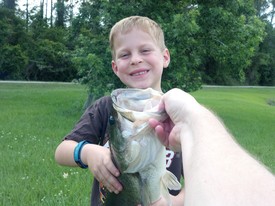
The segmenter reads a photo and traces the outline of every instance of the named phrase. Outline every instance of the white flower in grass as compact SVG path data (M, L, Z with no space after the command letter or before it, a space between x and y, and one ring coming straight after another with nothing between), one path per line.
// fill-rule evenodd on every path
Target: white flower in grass
M45 196L41 199L42 203L46 198L46 196Z
M65 179L69 177L68 176L69 174L64 172L63 175L64 180Z

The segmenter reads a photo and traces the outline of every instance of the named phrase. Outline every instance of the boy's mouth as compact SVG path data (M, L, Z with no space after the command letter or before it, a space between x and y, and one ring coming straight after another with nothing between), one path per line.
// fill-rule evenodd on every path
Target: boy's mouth
M137 72L136 72L129 74L132 76L137 76L145 74L149 72L149 70L145 70Z

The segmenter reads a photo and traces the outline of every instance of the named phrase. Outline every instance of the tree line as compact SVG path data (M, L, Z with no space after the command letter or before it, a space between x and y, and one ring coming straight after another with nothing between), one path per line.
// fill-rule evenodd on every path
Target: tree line
M71 0L40 0L40 6L34 7L25 0L25 9L19 8L17 0L1 0L0 8L0 80L69 81L78 81L87 85L91 92L96 97L122 85L112 72L110 63L111 57L108 40L109 32L114 23L127 16L136 15L148 16L160 24L165 34L167 46L171 54L171 63L168 69L164 69L163 80L163 91L176 87L189 91L194 91L204 84L235 85L275 85L275 32L273 23L275 0L234 0L230 1L222 0L135 0L86 0L78 1L78 9L75 13L75 1ZM45 4L50 5L50 12L45 8Z

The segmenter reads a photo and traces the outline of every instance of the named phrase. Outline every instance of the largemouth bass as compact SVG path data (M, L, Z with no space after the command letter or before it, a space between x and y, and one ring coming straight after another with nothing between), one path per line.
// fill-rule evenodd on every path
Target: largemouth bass
M172 190L179 190L181 185L173 174L166 169L166 150L155 135L153 130L148 123L148 118L154 118L161 121L166 119L168 115L163 111L158 111L158 107L162 94L152 89L117 89L112 92L111 96L113 104L113 112L110 121L110 136L109 143L113 160L121 174L118 179L123 186L123 190L119 194L111 193L106 195L105 205L110 206L136 206L140 204L143 206L147 206L159 199L162 195L170 203L168 188Z

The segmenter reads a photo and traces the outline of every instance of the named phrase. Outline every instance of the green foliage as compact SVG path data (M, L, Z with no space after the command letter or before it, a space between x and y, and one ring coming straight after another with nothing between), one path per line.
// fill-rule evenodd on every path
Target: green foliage
M72 66L70 56L65 45L59 42L55 42L47 39L39 39L33 44L35 51L30 61L32 64L28 68L27 75L27 79L39 80L48 81L68 81L74 78L76 74L76 70Z
M14 12L15 11L16 1L17 0L3 0L3 4L5 8L6 7L8 9L13 11Z
M267 22L265 31L267 32L266 38L264 40L259 46L259 49L256 54L252 59L253 63L251 65L248 69L247 76L247 83L251 85L259 85L257 84L269 86L274 85L275 85L275 34L275 30L269 22L268 24Z
M64 27L65 21L65 14L66 12L65 7L64 0L57 0L57 1L56 5L55 3L56 9L57 18L55 24L57 27Z
M177 87L185 90L186 91L194 91L201 87L201 78L199 73L196 68L200 65L201 61L200 50L200 46L197 39L195 38L199 30L199 28L196 22L198 14L197 10L191 8L190 10L187 10L181 14L177 14L173 16L172 23L165 25L165 30L168 48L170 48L171 58L171 63L168 69L164 69L163 84L166 91L174 87Z
M0 7L0 65L0 79L22 79L22 67L25 67L27 65L28 57L24 49L20 43L27 39L27 35L24 29L24 24L22 20L14 15L14 12L9 9L4 8Z
M20 46L21 45L14 45L16 46L4 44L6 45L1 46L0 49L0 54L1 52L0 59L0 78L3 79L16 80L21 78L21 68L27 65L27 61L28 59L26 55L22 50Z
M102 62L100 58L99 58L95 55L90 53L86 56L82 57L74 57L72 61L78 69L78 74L81 76L80 81L83 85L84 84L88 85L90 93L92 93L95 97L99 97L107 91L108 91L108 87L109 87L113 86L109 83L108 85L108 76L105 71L104 71ZM107 79L107 82L103 81Z
M251 58L255 55L255 51L262 40L264 36L264 23L260 21L260 19L256 17L253 8L253 1L239 1L236 0L232 1L218 1L220 2L213 1L201 2L199 5L200 16L198 22L201 31L199 36L201 43L200 43L205 54L204 63L200 66L206 77L206 83L223 84L239 84L245 82L245 73L247 68L251 63Z
M45 20L41 15L39 11L38 12L31 16L30 17L31 21L32 19L30 26L29 24L29 29L32 36L32 38L36 40L36 39L43 38L44 33L45 33L49 26Z
M93 99L97 98L114 89L114 83L116 79L117 79L113 73L110 64L111 60L110 58L108 62L104 62L104 57L103 59L105 53L110 55L109 51L101 51L100 42L95 38L90 33L85 30L83 30L81 34L75 39L75 47L72 53L72 62L74 67L77 68L78 73L78 78L81 83L86 85L89 91L92 95Z
M11 10L1 7L0 8L0 45L8 44L15 45L25 40L26 34L24 28L24 24L23 20L15 16L13 12Z

